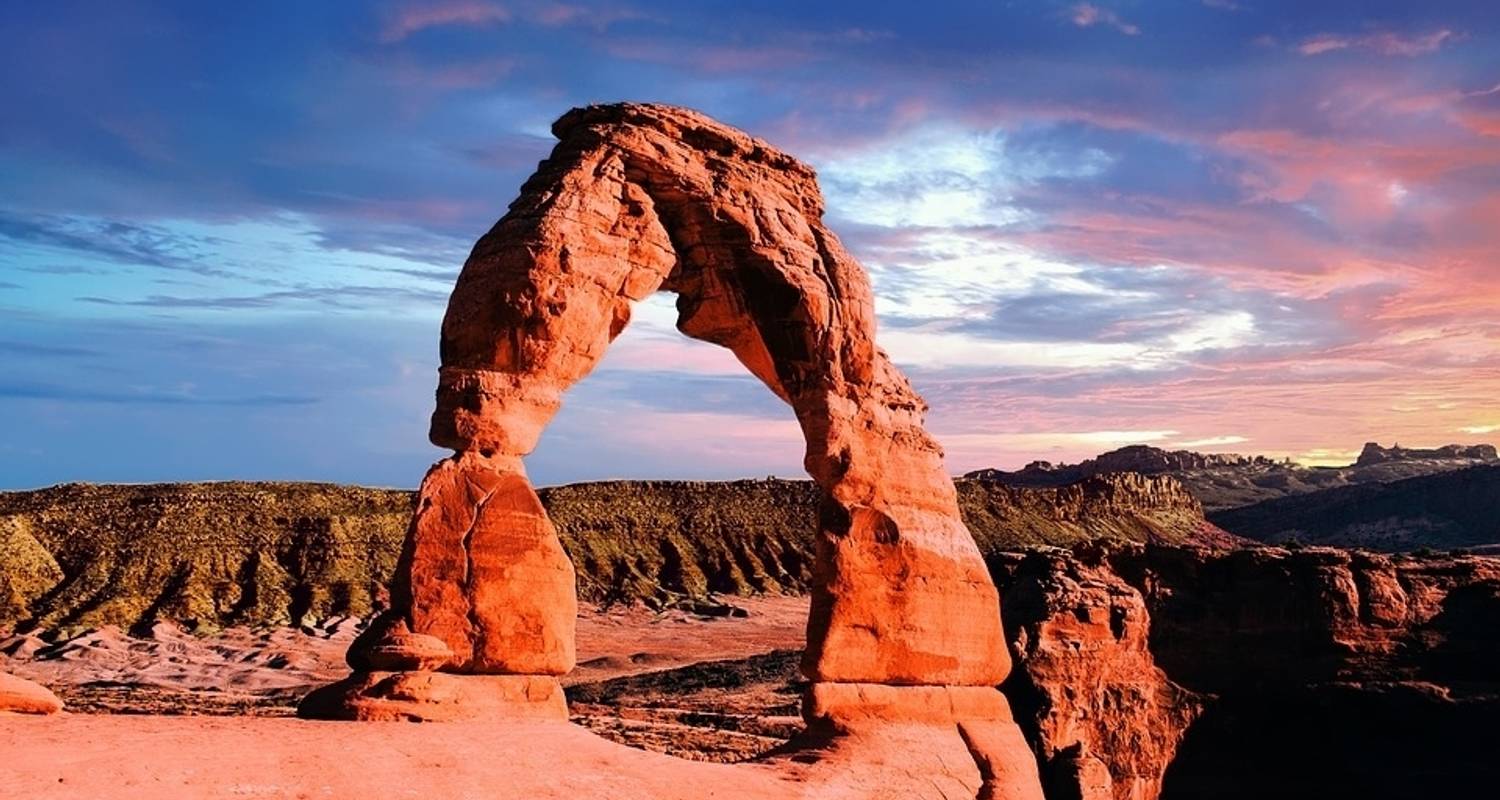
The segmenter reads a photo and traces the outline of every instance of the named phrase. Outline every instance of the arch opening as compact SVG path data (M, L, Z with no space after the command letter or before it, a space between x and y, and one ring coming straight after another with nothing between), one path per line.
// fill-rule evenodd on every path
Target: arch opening
M823 203L813 170L766 144L693 112L663 106L623 104L574 109L553 125L560 142L501 220L477 243L455 286L442 327L439 382L429 438L454 452L426 475L392 589L392 610L349 650L356 677L312 702L312 713L355 718L518 715L566 716L558 678L575 666L575 574L522 464L570 388L590 373L630 319L632 304L662 289L677 293L678 329L690 337L722 346L793 410L805 442L803 465L818 489L819 508L803 672L810 684L802 705L809 728L836 733L893 721L935 725L947 747L971 755L982 780L1034 785L1034 763L996 688L1010 669L995 589L962 518L940 448L923 427L924 403L875 342L874 303L867 276L822 222Z

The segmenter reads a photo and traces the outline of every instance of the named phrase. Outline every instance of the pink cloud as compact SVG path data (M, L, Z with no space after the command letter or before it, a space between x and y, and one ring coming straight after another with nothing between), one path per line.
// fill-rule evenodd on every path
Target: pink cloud
M1334 34L1320 34L1303 40L1296 48L1303 55L1312 56L1345 49L1355 48L1369 50L1383 55L1412 57L1436 51L1446 43L1459 37L1452 30L1443 29L1426 34L1417 36L1406 36L1391 32L1355 36Z
M510 12L502 6L481 0L449 0L441 3L415 5L401 9L388 20L381 34L381 41L388 43L398 42L416 33L429 28L449 26L486 26L508 22L511 18Z
M1070 12L1073 24L1079 27L1091 27L1097 25L1104 25L1112 28L1126 35L1134 36L1140 33L1138 26L1125 21L1114 11L1100 7L1091 3L1083 3L1073 6Z

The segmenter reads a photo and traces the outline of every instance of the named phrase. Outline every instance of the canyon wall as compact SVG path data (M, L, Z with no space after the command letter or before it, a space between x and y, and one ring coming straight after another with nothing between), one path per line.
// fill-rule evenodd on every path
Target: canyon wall
M1474 787L1498 785L1500 769L1488 744L1500 713L1500 560L1472 555L1383 555L1326 548L1254 548L1212 555L1180 549L1149 548L1123 552L1110 559L1115 572L1142 592L1152 619L1151 649L1156 661L1172 679L1191 690L1216 696L1187 734L1164 779L1164 798L1350 797L1397 798L1473 796Z
M75 483L35 491L0 493L0 627L26 623L44 628L145 627L160 617L210 629L233 624L292 624L339 615L365 615L383 604L412 510L413 492L318 484L225 482L219 483L96 486ZM811 481L748 480L723 482L621 481L575 484L543 489L538 492L578 572L579 596L590 602L643 602L656 606L718 594L806 591L817 512L817 492ZM1097 538L1155 542L1222 541L1224 534L1204 522L1201 508L1169 478L1111 476L1060 489L1027 490L969 481L956 482L962 517L984 550L1072 544Z
M1389 556L1324 548L1253 548L1224 552L1157 546L1106 548L1084 545L1069 551L989 554L989 562L1008 611L1007 632L1018 668L1005 687L1040 762L1049 797L1125 800L1288 797L1400 798L1470 796L1471 787L1495 785L1500 773L1487 744L1500 712L1500 560L1472 555Z

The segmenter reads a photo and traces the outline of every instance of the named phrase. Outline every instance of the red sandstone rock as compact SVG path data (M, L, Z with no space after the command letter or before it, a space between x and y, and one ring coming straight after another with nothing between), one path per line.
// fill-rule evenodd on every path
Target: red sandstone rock
M344 681L320 688L307 696L299 706L298 715L311 718L359 721L409 721L440 722L513 719L566 721L568 717L566 700L560 683L555 677L531 675L456 675L439 672L360 672Z
M822 201L812 170L756 139L680 108L626 104L575 109L553 126L561 141L502 220L476 246L458 281L443 325L441 374L431 439L456 450L513 458L529 453L567 388L590 371L628 320L631 303L661 288L677 292L683 333L730 348L754 375L793 407L808 440L806 467L826 493L806 669L815 680L931 684L994 685L1008 671L994 592L976 548L958 516L954 489L942 466L941 450L921 426L925 405L874 342L873 298L863 272L821 222Z
M1043 776L1049 797L1071 797L1083 800L1154 800L1161 791L1163 776L1188 728L1204 707L1200 697L1172 682L1155 663L1148 647L1150 622L1142 595L1100 563L1087 563L1063 550L1026 554L1005 554L992 560L1005 593L1007 624L1018 667L1006 686L1043 763Z
M449 669L485 673L559 674L571 666L572 573L519 465L557 410L564 392L592 369L629 319L632 302L662 288L678 293L679 327L685 334L727 347L797 414L807 440L806 466L824 493L805 672L816 681L993 686L1009 671L994 588L960 515L939 447L921 427L926 406L875 343L873 298L864 272L821 221L822 199L812 170L768 145L688 110L622 103L574 110L553 126L561 141L496 226L477 243L458 280L443 324L440 377L430 439L460 453L428 474L392 600L413 631L438 637L455 652Z
M409 610L412 630L441 639L454 653L447 666L454 671L499 674L564 675L575 665L574 637L577 612L574 571L541 504L516 462L509 463L468 452L436 464L424 480L392 598L397 607Z
M63 703L49 689L32 681L4 673L0 673L0 715L9 713L46 715L55 713L63 709Z
M910 755L917 749L947 760L949 767L931 770L932 774L973 781L965 786L965 792L986 800L1043 800L1035 759L1013 717L1004 695L994 688L965 686L903 686L822 682L809 685L802 708L811 736L851 737L854 741L841 747L858 752L871 741L889 742L904 737L913 737L906 747ZM953 765L966 759L973 762L973 777L957 773ZM853 761L861 771L870 771L871 754L865 753Z
M1500 780L1493 754L1484 746L1500 713L1500 641L1495 620L1500 619L1500 559L1454 554L1388 556L1323 548L1284 549L1267 547L1220 553L1194 549L1146 547L1113 552L1108 559L1117 574L1141 590L1151 614L1154 659L1174 680L1195 691L1214 693L1202 718L1192 726L1165 778L1167 792L1196 797L1257 798L1272 796L1294 784L1305 797L1458 797Z
M1500 607L1500 559L1469 555L1387 555L1322 547L1293 549L1262 547L1219 553L1179 548L1149 547L1124 549L1108 557L1115 572L1144 593L1153 621L1152 647L1158 661L1177 680L1196 690L1218 693L1249 685L1303 686L1334 681L1466 683L1480 677L1493 683L1500 647L1489 612Z
M727 348L796 414L806 441L805 466L822 492L804 673L815 682L810 697L838 697L838 709L873 698L884 714L911 718L943 752L967 753L958 724L975 726L981 740L1005 745L983 757L989 780L971 758L975 784L994 796L1040 798L1035 769L1008 714L953 709L933 723L925 699L984 696L1005 706L994 687L1010 670L995 590L972 536L964 525L939 446L922 428L926 405L875 343L874 301L866 275L822 222L823 203L813 170L766 144L691 111L656 105L621 104L574 109L553 125L560 142L504 216L476 245L460 275L443 321L439 381L429 439L458 453L428 472L392 590L392 617L349 658L357 667L378 662L377 651L405 655L408 646L393 639L403 629L442 640L453 653L444 670L482 674L559 675L573 667L574 573L521 467L571 386L590 372L629 320L632 303L660 289L677 293L680 331ZM309 705L312 714L329 698L357 709L380 693L407 692L369 674ZM851 683L922 687L892 694L889 686L849 691ZM968 693L930 687L984 687Z

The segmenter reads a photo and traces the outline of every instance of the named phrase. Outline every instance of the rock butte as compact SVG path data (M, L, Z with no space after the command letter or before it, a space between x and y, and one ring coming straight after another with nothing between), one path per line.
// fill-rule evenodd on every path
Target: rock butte
M569 387L589 373L630 319L632 304L659 290L675 292L681 332L725 347L794 412L806 439L805 467L822 491L804 672L812 682L803 703L811 748L830 754L846 742L875 735L891 753L946 774L963 758L965 792L986 797L1041 798L1034 760L996 687L1010 671L996 591L960 512L939 446L923 428L924 402L874 342L875 314L868 277L822 222L823 203L813 170L767 144L692 111L658 105L618 104L574 109L552 126L559 142L500 221L476 244L458 279L442 325L440 374L429 439L456 452L425 477L393 585L391 612L350 650L353 678L309 695L301 712L315 718L448 720L503 715L566 718L556 678L574 667L575 581L571 565L522 465Z

